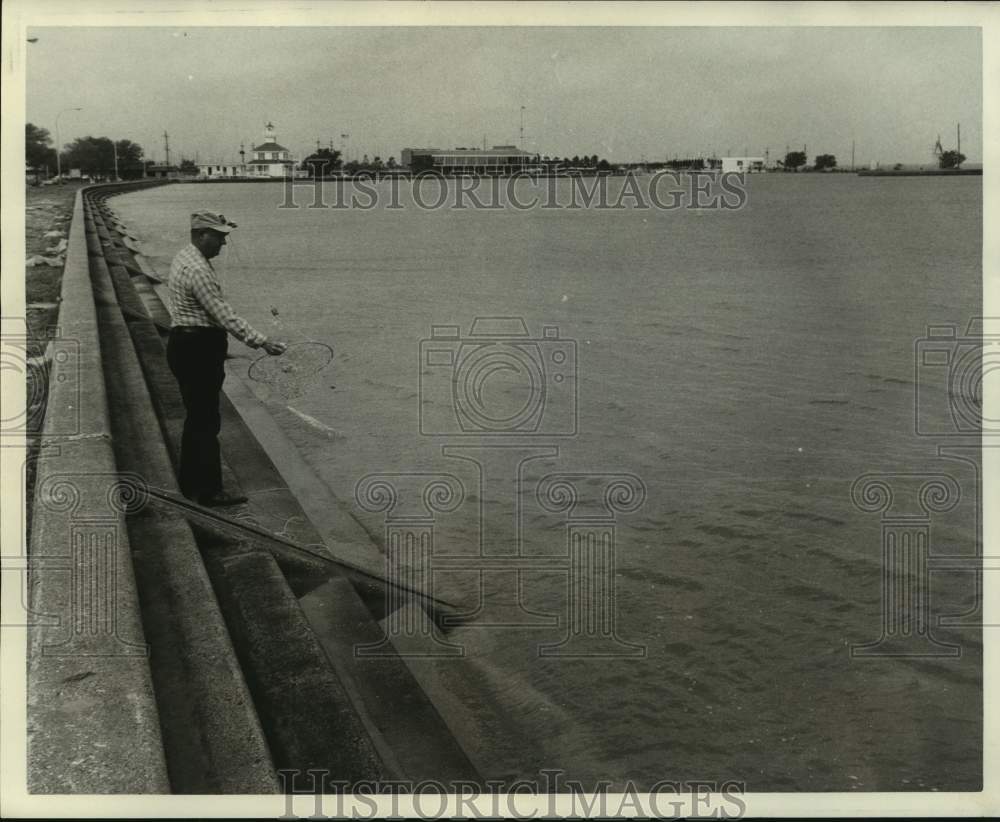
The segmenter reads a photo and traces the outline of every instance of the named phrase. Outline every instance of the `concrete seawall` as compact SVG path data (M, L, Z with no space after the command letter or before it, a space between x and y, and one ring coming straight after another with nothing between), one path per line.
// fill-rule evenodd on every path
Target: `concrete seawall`
M54 357L38 473L30 558L35 569L30 578L29 606L35 614L53 615L29 628L28 667L28 790L40 793L157 793L170 791L139 608L121 491L112 445L95 303L91 286L82 194L77 193L62 284L61 338L69 357ZM59 570L42 570L48 564Z
M332 782L435 778L478 780L477 770L402 658L390 655L367 667L352 657L353 643L377 641L386 598L356 586L330 566L273 553L251 537L196 523L179 509L143 491L151 487L174 495L184 409L164 355L169 315L127 230L104 200L151 183L92 186L77 195L63 284L62 337L79 352L53 367L33 519L31 557L47 562L31 578L31 608L58 617L30 629L28 654L29 789L37 793L267 793L282 790L277 771L325 770ZM276 432L264 448L244 420L267 417L244 396L237 408L223 396L223 454L226 487L242 488L252 501L238 516L276 529L295 521L295 540L318 546L324 542L290 488L312 487L296 462L282 464L288 483L269 457L286 447Z

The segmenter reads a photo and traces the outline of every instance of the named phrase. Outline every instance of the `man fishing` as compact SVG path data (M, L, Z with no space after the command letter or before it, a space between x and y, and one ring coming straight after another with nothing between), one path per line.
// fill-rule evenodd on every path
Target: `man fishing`
M248 501L245 496L224 493L222 488L221 461L218 437L221 426L220 393L225 377L224 362L228 347L227 332L251 348L262 348L270 355L281 355L287 345L262 335L238 316L223 296L218 278L210 262L226 243L226 236L237 226L222 215L200 210L191 215L190 230L191 243L176 255L171 266L168 283L172 307L173 320L167 347L168 363L178 382L186 411L182 440L179 482L181 493L202 505L214 507L235 505Z

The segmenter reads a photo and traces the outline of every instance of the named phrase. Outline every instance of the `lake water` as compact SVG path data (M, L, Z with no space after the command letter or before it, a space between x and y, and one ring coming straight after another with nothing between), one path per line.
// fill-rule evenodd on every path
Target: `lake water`
M161 273L184 242L191 210L220 210L240 225L216 266L235 309L266 333L331 344L334 365L288 408L273 400L274 414L311 465L373 535L383 534L383 514L365 511L354 501L355 483L368 474L451 474L465 487L465 503L435 518L435 555L566 557L566 512L545 509L535 489L543 475L573 474L581 493L600 496L611 474L637 476L646 490L644 503L598 526L614 536L615 648L625 656L539 657L565 634L568 594L564 567L522 572L523 626L470 625L451 632L466 657L418 662L440 685L443 709L486 776L535 778L542 768L562 769L569 778L650 786L658 780L738 780L757 791L977 789L982 780L981 630L936 624L937 618L976 609L974 575L962 570L931 574L932 634L961 647L961 657L851 657L850 646L874 641L882 634L881 518L852 503L851 484L866 472L952 476L964 495L954 509L930 517L931 555L974 555L977 543L976 468L959 453L939 456L937 446L958 440L948 392L949 367L914 357L929 325L957 325L957 339L937 346L957 352L968 320L981 313L981 178L859 178L852 175L761 175L748 179L749 200L743 210L418 209L404 190L400 209L386 208L386 183L376 209L281 209L281 184L173 185L115 198L111 204L135 230ZM463 356L458 339L425 343L435 325L457 326L466 341L476 317L521 318L532 341L499 370L469 368L470 392L457 398L448 388ZM498 618L515 588L511 573L489 576L485 615ZM546 387L545 408L531 418L525 379L535 364ZM475 403L506 436L462 437L462 421L482 430ZM467 590L479 578L468 572L441 572L435 584ZM900 477L893 513L921 513L903 487L914 477ZM914 398L919 384L921 428L940 437L917 436ZM428 345L446 359L427 360ZM456 418L455 403L473 403Z

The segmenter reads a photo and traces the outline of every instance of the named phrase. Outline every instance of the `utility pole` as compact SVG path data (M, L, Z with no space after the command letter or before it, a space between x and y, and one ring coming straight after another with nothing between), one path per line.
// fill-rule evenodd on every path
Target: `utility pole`
M524 143L524 118L525 106L522 105L520 108L520 140L519 147L523 149Z
M162 137L164 137L165 155L166 158L165 165L168 166L170 165L170 151L168 134L165 130Z
M853 172L855 169L855 141L852 140L852 159L851 168Z
M115 179L116 182L120 181L120 178L118 168L117 145L117 142L113 140L112 142L113 146L114 167Z
M317 139L316 142L316 148L317 154L320 150L321 144L319 139Z
M957 151L960 155L961 151L961 141L960 122L957 125Z

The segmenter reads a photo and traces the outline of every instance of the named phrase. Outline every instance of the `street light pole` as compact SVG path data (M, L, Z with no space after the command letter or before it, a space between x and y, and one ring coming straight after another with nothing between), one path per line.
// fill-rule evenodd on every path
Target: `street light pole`
M60 185L63 183L61 172L61 157L60 152L61 146L61 142L59 134L59 117L64 113L68 111L80 111L83 109L78 107L74 107L61 110L56 116L55 120L57 164L57 175Z
M116 141L112 140L113 147L114 163L115 182L121 181L120 180L118 169L117 146Z

